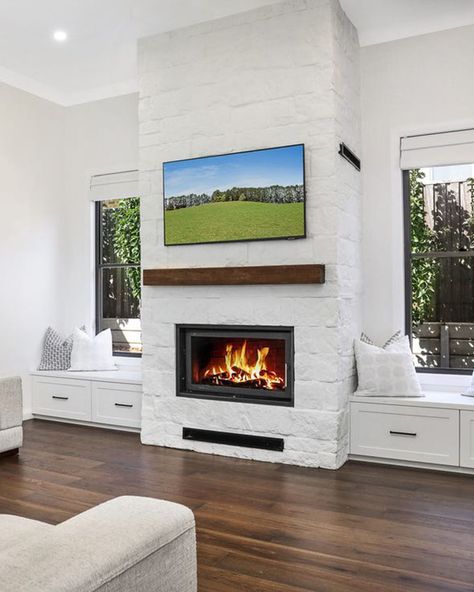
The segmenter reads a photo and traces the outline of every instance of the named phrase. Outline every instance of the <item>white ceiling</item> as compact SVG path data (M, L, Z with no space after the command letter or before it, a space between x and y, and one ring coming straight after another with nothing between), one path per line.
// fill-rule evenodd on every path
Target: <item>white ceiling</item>
M365 46L448 29L474 24L474 0L339 0L346 13L358 30L361 45Z
M141 37L228 15L271 3L276 0L0 0L0 80L61 104L69 105L136 91L136 40ZM362 46L474 23L474 0L341 0L344 9L358 29ZM69 33L69 40L61 44L52 40L52 33L59 28Z
M272 0L0 0L0 80L61 104L68 105L136 91L136 43L138 38L221 17L272 3ZM70 36L65 43L57 43L51 38L54 30L64 30Z

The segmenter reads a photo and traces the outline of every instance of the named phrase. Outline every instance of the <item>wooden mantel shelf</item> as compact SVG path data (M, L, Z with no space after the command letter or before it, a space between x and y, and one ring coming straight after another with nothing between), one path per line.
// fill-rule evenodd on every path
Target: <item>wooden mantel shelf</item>
M197 285L248 285L283 284L323 284L325 280L325 266L320 264L305 264L301 265L289 265L267 266L239 267L184 268L178 268L148 269L143 271L143 283L147 286L174 286Z

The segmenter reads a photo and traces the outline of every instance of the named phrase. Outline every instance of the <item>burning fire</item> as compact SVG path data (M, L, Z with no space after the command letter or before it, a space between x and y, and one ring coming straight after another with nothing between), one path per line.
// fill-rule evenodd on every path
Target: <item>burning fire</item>
M257 350L257 359L253 365L248 361L247 354L247 341L244 341L242 347L234 349L233 344L226 344L225 363L225 367L219 366L206 369L203 375L201 382L213 385L228 386L235 386L257 388L272 390L285 389L285 380L273 371L268 369L266 365L266 359L270 350L268 346Z

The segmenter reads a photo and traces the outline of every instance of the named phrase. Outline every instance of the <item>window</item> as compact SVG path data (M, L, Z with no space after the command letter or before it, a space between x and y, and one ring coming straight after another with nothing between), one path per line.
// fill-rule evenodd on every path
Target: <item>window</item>
M140 355L142 350L141 339L140 307L141 289L140 254L140 201L138 197L119 199L112 199L96 202L96 306L97 332L108 328L112 329L114 354Z
M453 372L471 372L474 367L474 165L451 165L411 169L404 172L406 233L406 290L407 330L412 336L413 351L417 366L423 369Z

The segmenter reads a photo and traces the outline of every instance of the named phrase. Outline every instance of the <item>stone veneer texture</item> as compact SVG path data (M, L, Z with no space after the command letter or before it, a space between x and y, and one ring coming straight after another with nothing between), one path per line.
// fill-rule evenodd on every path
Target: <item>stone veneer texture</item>
M253 459L316 467L338 468L346 459L348 450L348 395L353 387L354 367L351 342L359 330L359 276L360 174L336 154L340 140L360 152L359 125L358 48L357 33L335 0L290 0L277 4L141 40L139 45L140 123L140 175L142 202L142 258L144 268L319 263L327 264L327 284L312 286L179 287L144 287L142 304L144 389L142 443ZM307 238L299 240L168 247L163 245L162 165L165 161L299 143L305 143ZM288 325L295 327L295 408L178 398L175 391L175 327L177 323ZM187 441L182 440L182 426L283 437L285 441L284 453Z

